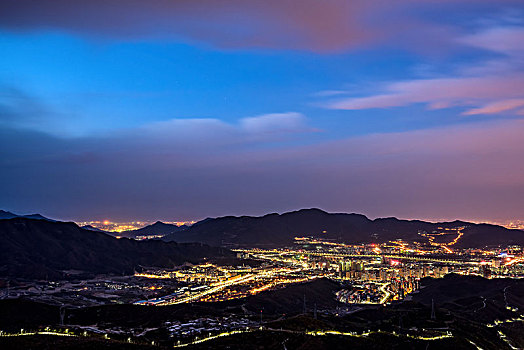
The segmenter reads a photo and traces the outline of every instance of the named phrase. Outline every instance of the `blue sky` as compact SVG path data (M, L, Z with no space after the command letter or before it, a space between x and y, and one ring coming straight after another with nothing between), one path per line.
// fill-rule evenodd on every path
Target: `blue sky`
M146 5L136 0L75 2L52 0L38 2L7 0L0 5L0 165L2 165L0 207L19 212L36 211L64 219L190 219L229 214L256 214L315 206L329 210L359 212L373 217L395 215L406 218L497 220L519 219L524 197L524 172L521 164L524 103L524 6L518 1L370 1L301 1L179 1L153 0Z
M416 60L405 53L380 51L353 53L320 54L302 51L250 50L216 50L201 44L192 46L184 43L160 42L111 42L80 38L56 32L4 34L2 42L2 51L6 53L1 59L2 66L9 67L2 75L3 82L12 82L12 88L21 89L56 114L62 113L69 130L42 123L41 128L51 127L59 136L77 136L106 129L123 128L161 120L176 118L218 118L232 122L243 117L276 112L296 110L315 118L315 125L320 128L331 128L329 119L337 119L335 131L343 124L365 130L367 123L359 122L358 115L352 122L339 117L337 112L320 108L322 92L334 89L354 89L357 94L362 85L370 85L374 82L412 76ZM70 114L76 114L74 120L69 119Z

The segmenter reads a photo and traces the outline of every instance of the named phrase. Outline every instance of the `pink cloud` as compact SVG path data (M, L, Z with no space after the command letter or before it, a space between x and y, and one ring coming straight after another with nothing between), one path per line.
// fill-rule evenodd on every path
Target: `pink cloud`
M376 108L383 108L403 106L416 103L428 103L432 109L445 108L456 105L466 106L490 99L515 98L524 95L524 74L513 74L506 76L466 77L454 78L424 79L396 82L390 84L385 87L385 93L365 97L349 98L331 102L327 106L327 108L353 110Z
M479 108L470 109L462 114L466 115L487 114L497 114L502 112L511 111L523 106L524 106L524 99L514 99L512 100L504 100L491 103Z
M512 55L522 53L524 52L524 27L493 27L476 34L464 36L458 39L458 42L483 49L505 53Z
M406 80L388 83L377 93L362 97L350 97L328 101L325 106L331 109L356 110L375 108L387 108L405 106L418 103L426 104L429 109L440 109L461 106L466 108L463 115L512 113L519 107L524 99L524 32L524 27L512 27L504 28L496 27L462 38L460 42L499 53L503 53L504 57L493 59L473 65L465 65L459 66L454 75L439 78Z

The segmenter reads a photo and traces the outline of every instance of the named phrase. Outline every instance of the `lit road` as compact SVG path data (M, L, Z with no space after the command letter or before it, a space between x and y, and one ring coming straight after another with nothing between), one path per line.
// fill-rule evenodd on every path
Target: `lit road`
M454 337L451 333L447 332L437 336L429 337L411 335L407 334L403 335L399 334L380 331L376 332L364 332L360 334L353 332L342 332L335 330L302 331L297 331L291 330L260 327L260 328L241 330L236 330L228 332L224 332L219 334L198 339L190 343L174 345L175 348L188 346L205 342L219 338L239 334L252 332L260 329L261 330L272 332L307 335L312 336L332 336L355 337L367 337L373 333L382 333L399 337L403 336L414 339L428 341L435 341Z
M454 259L434 257L429 257L412 255L392 254L356 254L334 253L315 252L305 251L268 250L256 249L236 249L232 251L238 252L258 254L264 254L268 255L272 254L283 255L304 255L339 258L355 258L359 259L366 258L380 258L382 257L394 259L405 260L419 261L436 262L454 264L468 264L479 265L478 261L470 261L458 259Z
M304 271L304 268L300 267L302 268L292 269L283 268L277 269L265 270L255 273L248 274L241 276L237 276L229 279L225 281L220 282L213 285L208 289L188 296L183 298L166 301L155 304L155 305L160 306L178 304L186 303L196 301L200 299L205 296L213 294L231 286L246 283L258 278L264 278L273 277L277 275L288 274Z
M247 274L247 275L229 279L226 281L221 282L210 288L198 293L193 294L187 297L163 302L156 304L157 306L178 304L190 302L197 300L207 295L213 294L230 286L247 282L254 279L258 275L252 274Z
M387 284L382 285L380 289L384 294L384 297L380 300L379 304L386 304L389 299L391 295L391 294L387 289L390 283L385 283Z
M429 337L419 336L406 334L404 335L380 331L374 332L364 332L360 334L353 332L342 332L335 330L300 331L289 330L285 329L278 329L262 327L258 328L247 328L244 330L234 330L200 338L197 338L191 342L187 343L181 343L179 342L172 347L176 348L185 347L213 340L218 338L261 330L272 332L276 332L307 335L312 336L333 336L356 337L367 337L373 333L381 333L391 335L398 337L402 336L414 339L430 341L434 341L454 337L451 333L447 332L437 336ZM64 336L78 337L82 335L75 335L67 332L51 331L42 331L28 332L23 330L18 333L0 333L0 337L7 337L30 336L41 335ZM83 336L88 338L88 334L84 333ZM106 333L106 339L109 339Z

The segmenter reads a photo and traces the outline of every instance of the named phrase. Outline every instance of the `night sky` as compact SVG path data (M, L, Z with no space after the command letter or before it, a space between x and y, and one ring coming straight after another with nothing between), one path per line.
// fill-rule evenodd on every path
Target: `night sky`
M0 5L0 208L18 213L38 212L51 217L72 220L104 219L119 220L185 220L224 215L255 215L312 207L339 212L359 212L371 217L394 216L404 218L502 221L524 218L524 1L501 0L351 0L89 0L1 0Z

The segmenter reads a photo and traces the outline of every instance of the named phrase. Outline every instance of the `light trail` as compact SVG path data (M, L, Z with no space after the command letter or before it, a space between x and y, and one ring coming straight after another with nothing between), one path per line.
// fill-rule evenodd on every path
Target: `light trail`
M236 334L248 333L254 331L251 329L247 329L249 330L235 330L227 332L225 332L212 336L195 340L195 341L189 343L179 344L172 346L175 348L186 347L192 345L201 343L205 342L219 338L228 336Z
M385 295L379 302L379 304L385 304L391 295L391 293L386 289L389 285L391 283L387 283L383 285L382 285L380 289Z
M524 258L522 257L518 258L515 258L508 261L503 265L506 266L510 266L520 262L523 262L524 260Z
M259 330L263 330L271 332L289 333L313 336L332 336L355 337L367 337L373 333L381 333L391 335L398 337L407 337L413 339L428 341L436 341L449 338L453 338L453 335L449 332L436 336L430 337L410 335L408 334L400 334L381 331L373 332L364 332L361 334L354 332L342 332L335 330L300 331L296 331L283 329L265 328L261 327L259 328L251 328L244 330L237 330L225 332L219 334L198 339L189 343L179 344L172 346L175 348L179 348L202 343L219 338L237 334L240 334L252 332Z
M168 273L160 275L143 273L136 273L135 272L134 277L138 277L154 279L170 279L171 277L172 276Z
M428 238L430 245L437 246L445 249L448 253L452 252L448 247L456 244L460 239L463 235L465 233L461 232L467 227L460 227L456 228L447 228L444 230L449 231L456 231L452 233L450 232L428 233L420 233L420 235L426 238ZM457 235L451 242L445 243L438 243L434 242L434 241L437 236L441 236L452 235L452 234L456 234Z
M246 283L259 278L265 278L274 277L277 275L283 275L305 271L305 269L301 267L296 269L284 268L258 271L255 273L248 274L231 278L225 281L214 283L210 288L183 298L159 302L153 305L158 306L162 306L186 303L199 300L205 296L213 294L231 286ZM137 305L144 305L148 303L141 303Z
M307 277L289 280L275 281L264 285L260 287L251 289L248 293L252 294L253 295L279 285L286 284L291 284L300 283L312 280L319 278L319 276L309 276Z
M156 304L158 306L171 305L185 303L197 300L207 295L209 295L224 289L227 287L237 284L247 282L254 279L258 275L251 274L250 274L236 278L230 279L226 281L218 283L219 284L215 286L199 293L194 294L190 296L184 298L167 301Z
M78 337L78 335L73 335L75 334L57 332L47 331L26 332L21 331L23 332L17 333L8 333L0 332L0 337L14 337L21 336L42 335L46 335L61 336Z
M454 336L449 332L436 336L431 337L406 334L400 334L381 331L365 332L359 334L355 332L343 332L335 330L300 331L296 331L284 329L280 329L266 328L261 326L260 328L250 328L234 330L220 333L215 335L211 335L186 343L173 345L173 348L179 348L202 343L216 339L233 335L253 332L258 330L262 331L290 333L314 336L333 336L356 337L367 337L373 333L381 333L391 335L398 337L402 337L402 336L414 339L428 341L435 341L448 338L452 338ZM21 336L42 335L63 336L78 337L82 336L64 332L45 331L23 332L13 334L0 332L0 337L14 337ZM87 337L88 335L84 333L83 337Z
M397 254L356 254L334 253L311 252L307 251L280 251L276 250L246 249L234 249L235 252L253 253L255 252L259 254L263 253L265 254L294 255L307 255L324 257L343 258L375 258L382 257L396 259L419 261L436 262L454 264L466 264L477 265L481 263L478 261L456 260L452 259L442 258L426 257Z

